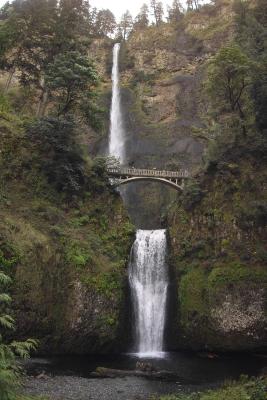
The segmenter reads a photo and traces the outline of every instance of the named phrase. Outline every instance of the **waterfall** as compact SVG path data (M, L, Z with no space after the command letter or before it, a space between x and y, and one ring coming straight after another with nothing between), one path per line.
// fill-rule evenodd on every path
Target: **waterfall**
M163 351L163 342L166 311L166 307L168 280L168 275L166 259L166 232L163 228L158 230L137 230L136 239L132 248L131 258L129 268L129 280L133 302L135 321L135 331L139 356L156 356Z
M112 100L110 116L110 125L109 148L109 154L119 159L122 164L124 163L125 159L125 152L124 133L120 101L119 73L119 59L120 43L115 43L113 50L113 56L112 79Z
M166 231L162 229L158 230L137 230L136 239L133 245L131 253L131 260L129 266L129 279L133 303L135 322L135 328L138 352L138 356L158 356L163 349L163 342L165 321L168 279L166 259ZM125 140L120 100L119 71L119 58L120 44L116 43L113 49L112 86L112 99L110 119L109 154L119 159L122 164L125 163Z

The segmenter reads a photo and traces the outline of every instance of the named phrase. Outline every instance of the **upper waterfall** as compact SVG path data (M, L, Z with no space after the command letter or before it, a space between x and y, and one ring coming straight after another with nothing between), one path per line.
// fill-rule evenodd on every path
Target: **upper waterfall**
M123 124L121 109L120 98L119 73L119 59L120 43L115 43L113 50L113 56L112 79L112 100L110 116L110 125L109 148L109 154L119 159L122 164L124 163L125 159L125 142Z
M165 325L168 281L168 275L166 259L166 232L163 228L158 230L137 230L136 239L132 249L131 259L129 269L129 279L132 295L135 318L135 327L138 351L140 356L157 356L163 349L164 329Z

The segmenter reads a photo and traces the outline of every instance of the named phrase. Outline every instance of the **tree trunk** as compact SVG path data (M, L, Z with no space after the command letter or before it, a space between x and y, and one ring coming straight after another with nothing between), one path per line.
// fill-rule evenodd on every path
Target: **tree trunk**
M40 97L40 98L37 109L36 114L37 117L39 118L45 115L45 112L48 100L48 96L49 94L47 89L45 88L44 88Z
M9 72L9 74L5 85L4 92L5 93L7 93L10 87L12 80L13 77L15 72L15 68L12 68Z

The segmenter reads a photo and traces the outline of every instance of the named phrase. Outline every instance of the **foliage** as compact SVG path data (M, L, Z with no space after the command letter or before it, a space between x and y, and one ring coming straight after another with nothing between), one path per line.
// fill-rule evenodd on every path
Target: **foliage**
M25 341L16 341L8 342L5 340L5 336L8 331L15 329L13 317L7 313L10 307L11 297L5 292L11 282L11 278L6 274L9 267L14 265L15 259L16 258L6 259L2 251L0 249L0 326L1 330L0 341L0 396L1 400L13 400L17 399L17 393L20 386L20 382L22 371L17 361L17 357L24 358L28 358L31 351L36 349L37 343L35 340L29 339Z
M116 26L116 20L113 13L108 9L101 9L103 10L96 11L96 13L94 21L94 33L95 33L100 36L105 36L114 33Z
M186 210L190 210L191 209L197 204L200 202L204 194L201 188L199 183L196 180L192 179L188 179L185 184L181 197L181 200L183 205Z
M53 64L49 64L46 79L46 84L58 106L58 115L64 115L74 108L84 100L84 93L88 92L98 83L98 76L92 62L85 56L76 51L71 51L67 53L61 54L55 58Z
M222 388L210 390L204 392L200 392L189 394L183 394L167 396L164 396L159 399L164 400L229 400L227 399L236 400L265 400L266 398L267 382L266 378L249 378L245 376L242 376L239 381L230 382L226 382Z
M148 4L143 4L140 10L140 11L136 17L134 23L134 29L145 29L149 24L149 9L147 5Z
M242 229L246 229L256 227L262 227L264 228L267 224L267 202L263 200L255 200L245 204L247 205L242 207L238 210L237 219L237 223Z
M158 26L159 25L163 22L163 18L164 12L163 5L161 1L153 0L150 1L150 6L152 14L155 20L155 24Z
M169 6L168 9L168 20L171 24L176 25L180 23L182 18L183 18L183 9L181 4L179 0L173 0L172 6Z
M80 149L75 141L74 124L71 119L61 119L50 117L46 117L28 126L28 136L34 147L41 156L39 161L42 172L47 176L48 182L52 184L58 191L62 191L70 195L81 192L85 183L85 172L84 161L81 155Z
M252 81L251 94L254 101L255 115L258 127L261 131L267 128L267 118L265 110L265 105L267 101L267 80L266 76L267 50L266 7L264 7L261 0L256 0L254 8L249 6L249 2L245 2L240 0L235 0L234 9L236 13L237 36L236 40L250 58L257 63L257 70L252 76Z
M211 325L204 322L210 317L210 310L216 301L216 297L220 296L220 291L223 290L226 292L234 286L236 290L240 287L245 288L254 285L261 285L265 286L267 281L267 275L264 267L251 267L235 262L221 263L221 265L207 268L194 265L186 268L181 278L178 290L182 327L190 331L195 325L195 323L199 323L207 335Z
M207 85L209 94L216 102L216 104L222 104L222 108L224 107L233 112L238 111L241 118L244 118L244 111L243 111L246 93L246 89L251 83L250 72L251 64L248 58L237 45L232 45L221 49L210 63L208 74L208 80Z
M255 7L250 7L248 2L236 0L234 5L236 28L236 36L228 46L221 48L209 64L208 73L208 78L205 84L207 90L209 107L208 116L209 120L207 128L208 148L205 159L207 169L212 172L221 162L234 161L240 160L245 153L250 155L256 160L263 159L266 151L267 143L265 131L267 127L265 107L267 99L266 64L267 56L266 43L266 27L264 23L264 17L259 16L260 0L255 0Z
M19 78L21 85L34 88L38 93L39 101L37 109L37 115L43 115L48 101L48 88L62 91L67 85L66 91L70 90L70 79L74 78L72 88L81 88L81 81L84 81L85 77L95 80L95 73L90 62L81 59L85 55L88 44L89 22L89 13L88 2L84 0L57 1L53 0L26 0L22 2L13 0L10 12L0 27L0 47L2 51L2 68L10 71L10 78L6 86L7 90L14 71ZM51 72L50 88L47 87L46 76ZM74 57L74 65L70 66L70 57ZM56 86L55 80L56 76L58 78ZM73 91L71 103L73 102Z

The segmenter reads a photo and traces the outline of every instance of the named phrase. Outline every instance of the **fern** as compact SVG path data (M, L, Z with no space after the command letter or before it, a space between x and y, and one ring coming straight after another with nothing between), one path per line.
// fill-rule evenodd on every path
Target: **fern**
M11 302L11 298L8 294L4 293L0 293L0 303L9 303Z
M1 315L0 318L0 326L4 327L2 328L10 329L14 329L14 320L11 316L6 314L7 315Z
M2 285L6 285L10 283L11 283L11 278L3 272L1 270L0 273L0 284Z
M38 343L36 340L32 339L29 339L23 342L15 341L13 341L10 345L10 346L13 350L15 354L19 356L21 358L26 359L30 357L30 352L36 350Z
M36 350L37 345L37 341L30 339L23 341L13 341L10 343L5 343L4 339L4 331L15 330L15 322L12 316L6 313L0 314L0 328L3 333L0 334L0 400L18 400L18 392L21 385L22 368L18 365L17 357L24 359L30 357L30 352ZM1 311L4 311L6 306L10 304L12 298L2 290L11 283L11 278L4 272L0 270L0 299ZM0 267L3 266L11 265L1 254L1 258Z

